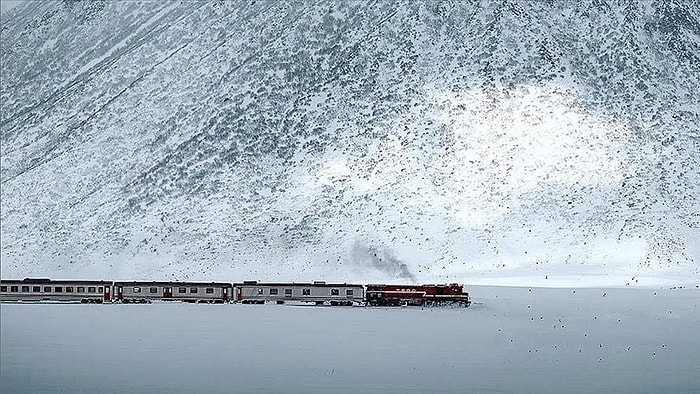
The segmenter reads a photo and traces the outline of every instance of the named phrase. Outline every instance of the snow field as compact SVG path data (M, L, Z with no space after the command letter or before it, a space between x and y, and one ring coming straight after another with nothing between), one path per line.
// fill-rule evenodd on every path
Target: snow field
M235 392L374 393L397 392L566 392L577 393L604 392L697 392L700 388L700 315L698 309L700 289L585 289L470 286L475 303L469 308L340 308L283 306L158 304L144 305L82 305L2 304L2 392L117 392Z

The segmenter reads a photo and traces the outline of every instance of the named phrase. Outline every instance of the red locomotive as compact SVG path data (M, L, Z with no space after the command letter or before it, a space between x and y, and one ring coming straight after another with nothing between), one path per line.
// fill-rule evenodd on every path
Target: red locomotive
M469 294L463 291L463 285L452 283L454 284L432 285L393 285L375 284L366 286L366 299L367 305L374 306L391 306L414 305L428 306L437 305L457 305L466 307L470 305Z

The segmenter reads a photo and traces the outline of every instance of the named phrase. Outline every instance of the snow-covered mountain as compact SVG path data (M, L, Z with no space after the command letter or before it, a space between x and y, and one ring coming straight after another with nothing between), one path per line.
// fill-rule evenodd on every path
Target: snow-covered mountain
M465 1L67 1L25 2L2 16L2 277L33 276L227 280L231 279L468 281L488 276L572 274L674 276L700 281L700 3L693 1Z

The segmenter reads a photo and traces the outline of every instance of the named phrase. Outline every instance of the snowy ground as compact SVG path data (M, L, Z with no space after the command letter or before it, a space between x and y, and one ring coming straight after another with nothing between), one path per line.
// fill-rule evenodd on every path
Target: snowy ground
M50 392L275 393L317 393L538 392L588 393L593 392L700 393L700 288L673 289L535 288L470 286L475 302L469 309L371 308L340 308L277 306L159 304L141 305L2 304L2 393Z

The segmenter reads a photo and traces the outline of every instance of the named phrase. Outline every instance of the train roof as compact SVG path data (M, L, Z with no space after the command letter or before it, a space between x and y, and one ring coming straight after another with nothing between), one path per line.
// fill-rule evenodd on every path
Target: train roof
M114 284L116 286L166 286L170 287L187 286L193 287L196 286L203 286L226 287L233 287L232 283L220 282L191 282L169 281L115 281Z
M112 284L112 281L98 280L54 280L46 278L25 278L21 280L15 279L1 279L0 282L4 284L32 285L65 285L69 284L76 285L82 284L87 285L108 285Z
M388 287L386 286L394 287L398 286L410 288L415 287L443 287L464 286L457 283L451 283L449 284L369 284L366 286L371 287Z
M247 281L232 284L237 287L246 286L272 286L283 287L288 286L323 287L363 287L363 284L341 283L327 283L323 281L305 282L269 282Z

